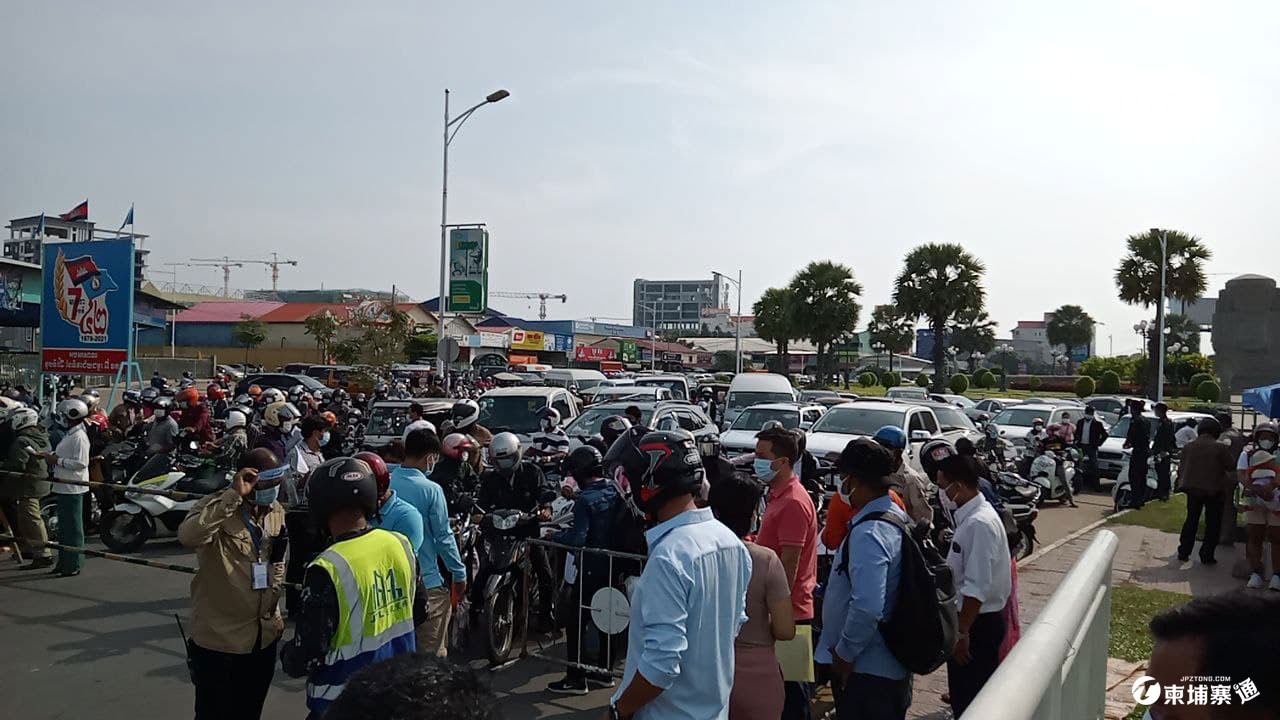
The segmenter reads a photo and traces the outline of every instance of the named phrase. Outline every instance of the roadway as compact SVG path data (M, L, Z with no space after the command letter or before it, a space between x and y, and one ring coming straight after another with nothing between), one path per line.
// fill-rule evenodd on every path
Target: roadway
M139 717L172 718L190 716L193 698L175 614L188 620L190 575L91 558L80 577L61 579L41 572L24 574L6 557L0 559L0 637L5 638L5 652L0 653L0 694L9 717L37 720L92 717L107 720L133 720ZM508 718L555 718L559 720L598 720L609 693L603 690L581 697L558 696L545 691L546 684L561 677L559 669L549 662L529 657L488 675ZM1040 538L1045 545L1105 516L1110 511L1110 496L1087 494L1078 499L1079 509L1047 505L1037 521ZM278 672L263 717L302 717L304 713L304 684ZM143 556L193 566L194 557L170 538L149 543ZM476 658L472 664L483 669L486 663Z

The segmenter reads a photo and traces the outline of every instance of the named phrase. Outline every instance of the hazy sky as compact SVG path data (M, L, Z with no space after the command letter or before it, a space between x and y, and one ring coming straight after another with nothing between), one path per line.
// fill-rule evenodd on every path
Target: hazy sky
M157 2L5 2L0 13L9 40L0 72L0 216L65 211L87 196L99 224L115 228L132 201L157 263L208 255L262 257L273 250L303 262L281 272L284 287L398 286L421 298L437 293L442 89L452 88L458 110L500 87L512 97L475 114L451 147L451 222L487 221L492 234L492 288L566 292L570 301L553 309L554 317L629 316L632 278L710 277L710 270L744 271L746 304L814 259L848 263L865 286L863 319L888 297L905 252L924 241L960 242L987 262L989 307L1002 332L1063 303L1079 303L1101 321L1100 350L1136 351L1132 324L1148 314L1117 302L1112 275L1127 235L1158 225L1198 234L1214 249L1212 293L1233 273L1280 274L1273 234L1280 225L1280 157L1274 137L1280 124L1280 4L1183 2L965 3L529 2L267 2L171 3ZM234 287L268 286L266 269L236 270ZM182 269L179 280L220 284L219 270ZM533 315L522 301L495 301L499 309Z

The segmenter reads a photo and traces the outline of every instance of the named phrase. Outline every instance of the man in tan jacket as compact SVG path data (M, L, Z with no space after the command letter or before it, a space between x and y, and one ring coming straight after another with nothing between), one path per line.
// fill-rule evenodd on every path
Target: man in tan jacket
M195 720L258 719L275 672L277 642L284 628L278 607L285 569L283 561L287 545L283 508L277 500L284 469L271 451L260 447L247 454L229 489L200 501L182 522L177 533L181 544L196 551L199 569L192 582L192 624L187 646L189 668L195 688Z
M1206 516L1205 539L1201 545L1200 556L1202 564L1211 565L1216 563L1214 556L1219 537L1223 513L1223 504L1227 502L1235 483L1235 460L1228 446L1217 441L1223 429L1215 418L1204 418L1197 426L1198 436L1182 449L1177 485L1187 496L1187 515L1181 534L1178 556L1181 561L1189 560L1195 541L1202 511Z

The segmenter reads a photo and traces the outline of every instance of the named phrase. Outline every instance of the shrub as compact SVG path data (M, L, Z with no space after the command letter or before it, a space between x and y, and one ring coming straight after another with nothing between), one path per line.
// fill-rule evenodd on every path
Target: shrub
M970 383L969 378L963 374L955 374L949 379L948 387L954 394L961 395L968 391Z
M1190 392L1194 395L1198 387L1202 382L1215 380L1211 373L1195 373L1190 379L1188 384Z
M928 388L932 381L929 375L922 373L916 376L915 385L922 388Z
M1213 380L1204 380L1196 387L1195 396L1200 399L1207 402L1214 402L1218 401L1221 393L1221 389L1218 383Z
M1121 388L1121 379L1119 374L1113 370L1106 370L1101 375L1098 385L1100 392L1106 394L1115 394L1119 392Z
M877 384L878 380L875 374L870 372L864 372L858 376L858 381L859 385L865 388L869 388L874 386Z
M1074 390L1077 396L1081 398L1087 397L1095 393L1096 385L1095 381L1092 377L1086 376L1082 376L1077 379Z
M886 370L881 373L879 378L882 385L887 388L895 387L901 384L901 374L895 371L888 371Z
M996 375L989 369L984 368L975 373L973 380L975 385L979 388L985 389L994 387L997 383Z
M1037 375L1038 376L1031 376L1029 380L1029 386L1031 390L1037 390L1041 388L1043 381L1041 377Z

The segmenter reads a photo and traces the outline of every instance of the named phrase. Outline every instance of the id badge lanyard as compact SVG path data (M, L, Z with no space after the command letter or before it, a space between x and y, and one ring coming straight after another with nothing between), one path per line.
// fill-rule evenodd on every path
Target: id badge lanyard
M246 510L242 509L242 517L249 532L254 546L254 561L252 565L252 590L264 590L268 588L267 564L262 559L261 546L264 530L255 525Z

